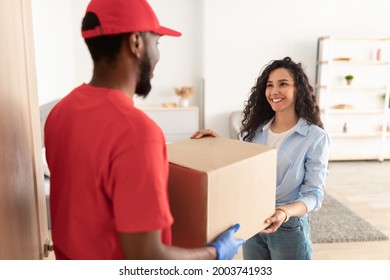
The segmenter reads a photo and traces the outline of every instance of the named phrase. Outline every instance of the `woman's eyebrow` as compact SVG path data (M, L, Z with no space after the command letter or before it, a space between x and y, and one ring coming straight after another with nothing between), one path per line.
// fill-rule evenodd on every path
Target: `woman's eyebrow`
M281 80L277 80L277 82L290 82L293 80L285 79L279 79ZM273 83L273 81L269 80L268 79L267 83Z

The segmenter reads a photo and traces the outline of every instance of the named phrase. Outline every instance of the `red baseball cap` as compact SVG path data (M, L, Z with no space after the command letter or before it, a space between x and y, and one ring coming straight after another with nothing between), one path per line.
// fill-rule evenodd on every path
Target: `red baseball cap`
M153 10L146 0L91 0L87 8L86 13L90 12L95 14L98 18L101 25L93 29L82 31L82 38L89 38L107 35L111 35L134 32L152 32L160 35L177 36L181 36L181 33L171 29L161 26Z

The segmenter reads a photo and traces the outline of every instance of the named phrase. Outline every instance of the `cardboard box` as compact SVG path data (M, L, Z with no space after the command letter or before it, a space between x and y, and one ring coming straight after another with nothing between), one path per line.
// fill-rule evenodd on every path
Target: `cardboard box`
M170 169L169 182L169 198L174 221L172 228L172 239L173 245L190 248L201 247L212 241L222 232L235 223L240 223L241 227L235 236L239 238L248 239L267 226L264 221L274 213L275 205L276 171L276 150L263 145L254 144L231 139L206 137L196 140L192 139L175 142L167 145L168 156Z

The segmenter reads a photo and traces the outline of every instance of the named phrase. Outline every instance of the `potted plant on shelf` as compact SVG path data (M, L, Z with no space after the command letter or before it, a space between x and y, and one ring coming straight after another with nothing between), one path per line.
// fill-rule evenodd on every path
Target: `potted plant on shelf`
M382 99L385 100L386 98L386 93L383 93L382 95ZM390 108L390 100L389 98L388 108Z
M352 75L346 75L345 78L347 82L348 85L351 85L352 81L354 78L354 76Z

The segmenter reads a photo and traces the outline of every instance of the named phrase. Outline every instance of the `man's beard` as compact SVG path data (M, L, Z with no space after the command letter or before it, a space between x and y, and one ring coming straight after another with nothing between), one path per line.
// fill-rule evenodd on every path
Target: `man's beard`
M146 52L141 61L140 68L139 80L136 86L136 95L145 98L147 97L152 88L150 79L151 75L151 64L149 56L148 52L147 54Z

